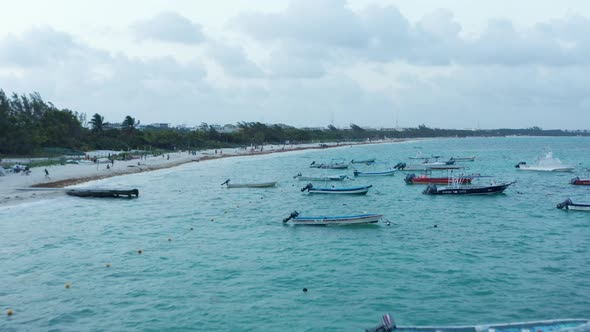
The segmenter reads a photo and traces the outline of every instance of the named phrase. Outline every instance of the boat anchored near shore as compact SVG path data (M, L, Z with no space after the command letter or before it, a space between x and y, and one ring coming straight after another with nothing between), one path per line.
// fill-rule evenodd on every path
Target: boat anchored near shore
M228 189L229 188L265 188L274 187L277 185L277 181L260 182L244 183L230 183L230 179L228 179L223 183L220 185L226 185Z
M384 216L380 214L365 214L342 216L301 216L297 211L293 211L287 218L283 219L283 223L287 223L290 219L294 225L348 225L361 224L376 223Z

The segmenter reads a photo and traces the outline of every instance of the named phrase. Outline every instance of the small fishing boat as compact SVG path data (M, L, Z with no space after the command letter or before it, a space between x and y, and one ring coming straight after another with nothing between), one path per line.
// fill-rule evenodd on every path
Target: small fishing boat
M437 159L441 157L440 155L433 155L427 156L423 154L420 152L419 152L413 157L409 157L409 159L414 160L420 160L433 159Z
M468 157L451 157L450 160L457 161L457 162L470 161L475 161L476 157L474 156L470 156Z
M330 169L348 169L349 165L345 163L341 162L334 162L334 161L328 164L317 164L314 160L310 165L309 167L311 168Z
M397 326L395 320L387 314L382 317L381 324L375 327L366 329L366 332L462 332L590 332L590 320L586 319L561 319L523 322L492 324L486 324L467 326Z
M376 172L363 172L356 170L353 171L354 176L357 177L364 177L383 176L392 176L394 175L396 171L395 169L393 169L389 170Z
M393 168L402 171L416 171L439 170L456 170L461 168L461 167L453 165L441 164L419 164L407 165L406 163L400 162Z
M290 219L296 225L350 225L359 224L376 223L384 216L380 214L366 214L343 216L301 216L297 211L293 211L287 218L283 219L283 223L287 223Z
M571 199L567 198L564 202L557 204L557 208L559 209L566 210L589 211L590 211L590 204L587 204L573 203Z
M440 188L437 187L436 184L429 184L423 192L423 194L434 195L444 195L448 194L457 195L481 195L498 194L504 192L508 187L515 182L507 182L509 183L493 184L487 186L473 185L466 185L462 186L456 183L452 185Z
M337 175L317 176L304 176L300 173L297 174L297 175L293 177L303 181L341 181L348 177L346 176L348 175Z
M371 159L357 160L351 160L351 163L354 164L370 164L375 162L376 160L376 158L369 158Z
M590 169L586 168L584 168L585 173L584 178L582 178L578 176L572 179L571 179L570 183L574 185L590 185Z
M581 179L580 177L576 177L572 179L571 179L570 183L574 185L590 185L590 179Z
M424 174L416 176L416 174L411 173L405 176L404 181L408 184L448 184L453 181L453 177L448 176L444 177L433 177L428 174ZM477 176L475 175L461 175L456 178L456 181L460 184L471 184L472 180Z
M365 195L373 185L354 187L336 188L332 187L328 188L316 188L310 183L309 183L300 190L303 192L307 190L309 194L348 194Z
M70 189L66 191L66 195L81 197L87 197L110 198L127 198L138 197L139 193L138 189L124 190L99 189Z
M558 158L554 158L551 151L547 151L544 157L538 159L535 164L529 165L525 162L519 162L515 167L515 168L526 171L539 171L562 172L571 172L574 170L575 166L567 164L563 164Z
M264 188L275 187L277 183L277 181L264 182L244 183L230 183L230 178L220 185L226 185L228 189L229 188Z

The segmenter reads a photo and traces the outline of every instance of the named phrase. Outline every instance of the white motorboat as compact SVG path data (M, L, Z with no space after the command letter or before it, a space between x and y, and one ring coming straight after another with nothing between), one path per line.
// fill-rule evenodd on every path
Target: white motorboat
M515 167L521 170L530 171L538 171L561 172L572 172L576 166L562 163L560 159L554 158L551 151L547 151L544 157L538 159L536 163L530 165L525 162L519 162Z

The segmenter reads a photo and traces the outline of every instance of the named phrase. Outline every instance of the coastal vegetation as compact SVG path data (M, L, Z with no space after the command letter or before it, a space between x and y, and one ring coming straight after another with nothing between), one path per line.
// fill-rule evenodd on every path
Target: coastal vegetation
M237 130L230 132L222 132L212 125L204 123L194 130L179 128L140 127L140 121L129 115L117 122L107 122L101 114L95 114L88 120L86 114L74 111L66 108L60 109L50 102L45 102L37 92L26 95L18 95L14 93L10 96L0 89L0 156L43 155L60 155L98 149L119 150L192 150L268 144L291 144L295 143L357 141L382 139L429 137L482 137L520 135L527 136L590 136L590 131L544 130L540 128L479 130L428 128L425 124L414 128L367 129L355 124L343 129L329 125L325 128L298 128L282 124L266 124L258 122L238 122L235 126Z

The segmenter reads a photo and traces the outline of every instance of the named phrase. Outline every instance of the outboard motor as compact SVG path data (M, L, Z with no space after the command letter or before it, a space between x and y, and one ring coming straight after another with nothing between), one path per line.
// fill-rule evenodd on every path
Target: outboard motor
M568 199L567 199L561 203L557 204L557 208L560 209L565 209L567 210L569 205L572 205L573 203L569 197Z
M313 188L313 187L312 183L308 183L306 186L301 189L301 192L304 192L305 190L309 190Z
M412 174L408 174L405 178L404 181L408 184L413 184L413 179L417 176L413 173L410 173Z
M287 218L283 219L283 223L285 223L292 219L293 218L297 217L300 214L296 211L293 211Z
M423 194L436 194L437 192L437 186L434 184L429 184L423 192Z
M353 173L355 177L358 176L359 173L358 170L355 169L353 172Z
M311 161L313 162L309 165L312 166L316 164L316 162L315 161Z
M223 184L222 182L221 186L226 185L230 182L230 179L227 179Z
M394 169L400 170L400 171L404 169L406 167L406 163L400 162L395 166L394 165Z
M303 174L299 173L296 175L292 177L295 179L302 176L302 175Z
M571 179L570 184L576 184L577 181L581 179L578 177L574 177L576 178Z
M519 162L516 166L515 164L515 168L520 168L521 165L526 165L526 162Z

